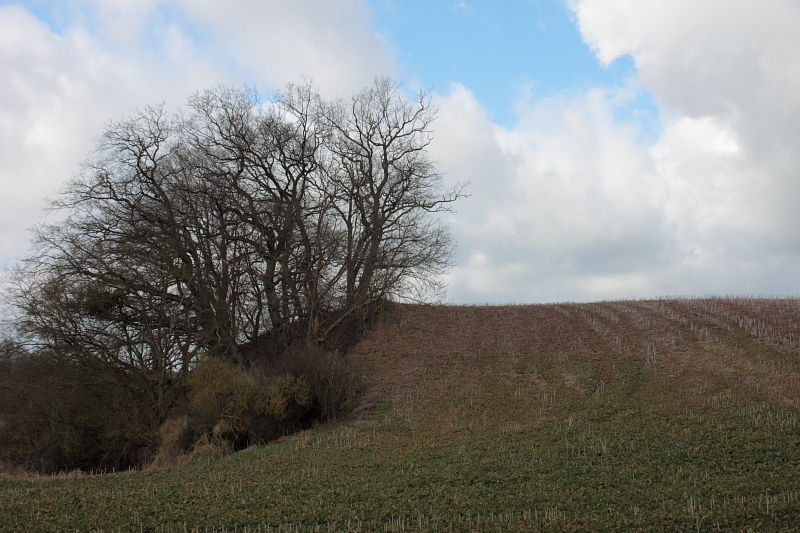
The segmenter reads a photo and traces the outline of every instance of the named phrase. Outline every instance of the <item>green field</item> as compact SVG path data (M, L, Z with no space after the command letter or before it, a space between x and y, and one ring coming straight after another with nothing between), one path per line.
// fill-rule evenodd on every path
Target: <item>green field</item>
M360 407L348 418L261 448L171 469L66 478L0 479L0 531L747 531L800 531L800 304L799 300L709 299L495 307L398 306L380 319L348 356L364 382Z

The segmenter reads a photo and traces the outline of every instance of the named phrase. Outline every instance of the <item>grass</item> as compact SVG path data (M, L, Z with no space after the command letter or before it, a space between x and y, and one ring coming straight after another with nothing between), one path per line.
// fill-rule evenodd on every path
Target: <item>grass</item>
M382 319L349 356L369 387L352 419L301 434L291 441L177 468L65 479L0 479L0 531L756 531L800 531L800 457L798 329L800 325L798 300L709 299L497 307L401 307Z

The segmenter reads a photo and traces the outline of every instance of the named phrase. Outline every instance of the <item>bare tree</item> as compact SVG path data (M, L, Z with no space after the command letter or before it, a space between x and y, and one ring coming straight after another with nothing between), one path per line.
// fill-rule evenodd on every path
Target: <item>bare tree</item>
M98 150L51 207L70 213L62 222L38 227L34 243L35 253L28 257L16 272L12 298L19 311L18 329L30 345L71 363L94 369L103 368L106 376L113 376L120 387L131 391L153 416L154 425L163 420L176 397L175 384L187 370L203 345L203 323L196 318L205 305L191 265L192 237L180 216L179 198L174 194L178 167L174 134L176 124L157 106L111 126L98 143Z
M242 362L241 346L269 336L281 350L296 342L324 341L342 322L384 299L421 300L442 291L441 276L452 264L453 243L448 231L435 216L464 194L461 186L444 191L441 176L428 153L436 111L425 92L408 99L395 81L383 77L348 101L325 101L310 84L291 86L264 104L254 91L220 87L193 95L184 113L169 113L160 106L149 107L108 126L95 151L50 207L68 215L58 222L37 228L33 253L17 268L10 297L18 312L17 331L29 347L86 370L87 379L102 379L127 393L143 412L150 413L153 427L163 421L180 396L185 377L199 358L215 356Z
M228 237L247 252L236 261L224 261L232 268L247 272L255 293L243 295L257 304L250 320L247 338L251 341L266 330L283 341L305 334L301 325L311 323L320 306L319 280L330 255L322 238L327 229L329 200L325 188L325 173L321 163L327 135L316 116L316 95L310 86L291 86L266 108L261 107L254 93L221 89L199 93L189 102L195 112L186 130L190 156L195 158L193 172L202 176L208 186L205 194L217 200L224 195L224 208L229 218L226 230Z
M464 184L443 191L441 175L427 152L432 136L431 125L437 113L426 92L420 92L413 100L404 96L398 83L389 77L380 77L369 87L349 100L323 104L322 117L335 134L330 146L333 157L330 173L330 191L344 243L342 254L336 261L343 270L341 317L382 298L417 299L439 294L442 288L441 276L451 267L453 244L449 232L432 214L448 210L451 203L464 195ZM333 322L322 332L324 336L337 322Z
M108 126L92 155L49 207L66 216L36 229L32 252L13 273L7 295L16 311L16 333L31 364L1 367L44 369L39 385L63 390L53 395L55 407L15 418L22 429L34 418L38 429L21 431L17 448L29 441L52 449L52 455L117 467L137 462L130 454L157 441L157 428L182 399L188 375L202 358L216 357L240 363L246 360L242 347L268 339L274 350L292 353L292 344L325 341L345 320L363 316L380 300L418 300L436 297L442 289L441 275L452 265L453 239L436 217L463 194L463 186L444 191L440 174L428 153L436 111L425 92L409 99L394 80L383 77L347 101L325 101L310 84L292 86L263 103L254 91L219 87L192 95L184 112L171 114L161 106L148 107ZM50 445L77 431L96 443L94 452ZM113 460L100 447L117 449Z

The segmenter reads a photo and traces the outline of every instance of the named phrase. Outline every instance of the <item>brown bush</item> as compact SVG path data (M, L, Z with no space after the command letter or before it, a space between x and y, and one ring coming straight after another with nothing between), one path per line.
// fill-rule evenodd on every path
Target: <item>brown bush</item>
M299 427L313 404L309 383L302 377L285 373L275 374L259 369L245 369L223 360L212 358L204 361L195 368L189 380L190 399L189 409L198 444L204 443L222 446L227 443L235 449L240 449L256 443L267 442Z
M229 446L237 450L255 444L261 444L309 426L317 422L333 418L351 405L356 392L356 381L341 356L329 353L319 346L311 344L292 348L279 357L270 357L269 362L246 368L218 358L209 358L203 361L193 370L189 380L189 418L195 441L195 448L201 445Z
M309 383L312 400L312 409L309 414L315 419L321 421L333 419L350 408L358 391L358 383L345 358L340 354L326 350L317 344L309 343L293 347L288 352L268 366L274 373L285 373L303 378Z
M160 442L159 447L153 460L150 466L152 468L161 468L178 465L185 461L181 461L188 443L185 442L186 436L189 432L189 427L188 416L184 415L179 417L169 419L163 423L159 429Z

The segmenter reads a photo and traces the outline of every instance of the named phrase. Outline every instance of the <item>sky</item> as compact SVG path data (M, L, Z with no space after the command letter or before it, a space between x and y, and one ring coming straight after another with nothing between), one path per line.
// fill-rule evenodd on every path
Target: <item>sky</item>
M455 267L449 275L446 300L455 303L528 303L706 295L797 295L800 289L800 8L794 0L229 0L30 0L0 3L0 263L10 267L28 250L29 228L50 218L43 208L89 154L106 124L146 105L161 102L178 109L192 92L221 84L255 86L265 94L310 76L325 96L347 97L383 74L393 75L410 90L427 88L439 110L430 151L448 183L469 182L470 197L459 201L445 218L458 245Z

